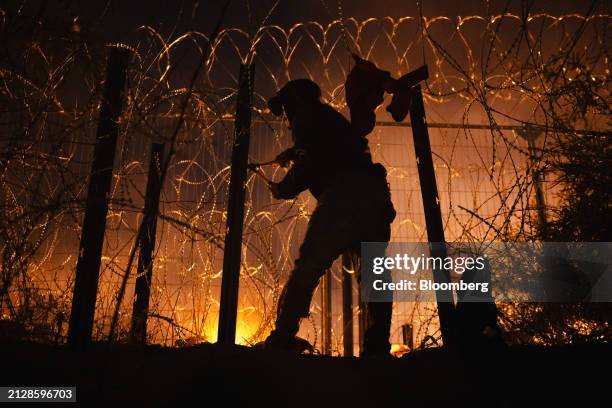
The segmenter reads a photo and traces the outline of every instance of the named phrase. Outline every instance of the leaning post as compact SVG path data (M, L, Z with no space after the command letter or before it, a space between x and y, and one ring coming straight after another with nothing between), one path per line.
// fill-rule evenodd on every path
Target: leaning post
M413 86L410 108L410 116L422 198L423 202L427 233L431 256L445 258L447 254L439 197L437 187L430 143L425 115L423 98L420 84ZM440 324L444 345L452 345L456 336L454 316L455 308L452 293L448 291L436 290L436 297ZM434 268L433 275L435 283L450 283L450 275L447 270ZM428 79L426 74L423 79Z

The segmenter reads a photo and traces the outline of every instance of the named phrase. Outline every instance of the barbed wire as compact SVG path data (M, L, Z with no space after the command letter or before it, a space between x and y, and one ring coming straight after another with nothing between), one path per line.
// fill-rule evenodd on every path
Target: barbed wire
M141 222L150 142L171 142L172 129L180 129L172 143L176 150L170 159L160 205L149 327L149 340L166 344L215 339L226 214L225 207L239 64L256 64L251 159L267 159L288 145L290 139L281 122L271 120L264 101L288 80L307 76L321 85L324 100L346 114L343 89L350 49L399 77L427 62L430 76L425 85L427 120L454 125L431 133L447 239L477 242L505 239L529 239L536 229L533 174L544 172L546 146L568 132L609 132L610 88L608 29L612 16L605 14L570 15L530 14L527 9L522 16L509 13L485 16L373 18L359 20L341 15L328 25L313 21L283 27L269 23L270 14L253 33L237 28L222 29L205 52L208 36L194 30L167 40L152 27L137 29L138 39L128 44L105 44L131 50L118 153L111 192L95 327L98 339L108 333L112 312L116 309L118 337L127 332L130 306L117 308L117 296ZM56 333L65 333L70 304L82 215L103 79L105 47L89 32L50 32L43 26L30 38L9 38L2 47L14 60L0 59L1 140L2 154L0 158L2 282L2 315L28 323L61 321ZM238 337L250 344L262 338L271 327L280 285L290 269L314 203L304 195L290 202L273 201L263 184L253 175L247 181ZM393 240L426 240L414 158L405 128L377 127L369 137L372 155L387 166L398 217L393 226ZM405 321L415 324L418 344L428 336L438 336L435 307L396 304L394 327ZM542 132L535 157L512 127L536 126ZM202 58L202 74L191 87L182 80L182 65ZM316 340L317 323L314 319L305 336ZM550 205L554 204L554 188L545 185ZM282 170L268 170L267 177L282 178ZM12 30L4 19L1 28L7 37ZM126 293L131 294L133 279L126 280ZM34 318L36 307L49 314ZM340 344L341 330L337 329L334 344ZM378 121L388 120L381 108Z

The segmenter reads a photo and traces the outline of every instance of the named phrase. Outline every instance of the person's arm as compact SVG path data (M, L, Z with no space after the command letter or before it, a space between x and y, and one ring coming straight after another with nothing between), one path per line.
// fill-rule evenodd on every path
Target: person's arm
M271 189L274 197L278 199L290 199L294 198L309 187L308 171L308 158L305 150L294 147L293 150L293 165L280 183L271 183Z
M312 119L311 115L300 114L295 116L292 125L292 138L294 141L294 146L289 150L291 154L287 154L293 163L283 180L271 187L275 198L284 199L289 199L294 198L302 192L309 188L310 184L311 163L311 159L308 154L309 148L308 138L312 132Z
M295 150L296 150L295 146L285 150L279 154L277 156L274 161L277 165L284 168L288 167L291 162L295 160Z

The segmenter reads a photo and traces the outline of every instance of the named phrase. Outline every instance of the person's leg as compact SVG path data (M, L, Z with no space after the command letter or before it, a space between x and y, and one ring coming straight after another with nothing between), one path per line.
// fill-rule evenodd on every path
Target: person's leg
M360 287L360 295L364 301L364 321L365 325L364 332L363 348L360 352L360 356L384 356L390 353L391 345L389 341L392 315L392 301L386 301L375 293L371 287L374 280L372 276L362 276L361 267L357 276ZM389 237L389 225L382 223L378 226L378 230L370 231L369 238L362 240L366 242L378 242L382 244L374 246L373 252L360 259L365 263L361 266L371 263L372 258L385 256L385 251ZM376 275L375 279L388 283L392 281L390 271L387 270L380 275Z
M391 349L391 344L389 340L390 336L390 330L392 314L392 302L366 302L365 307L365 317L366 327L364 335L364 349L360 352L361 356L383 356L389 354Z
M340 194L332 194L327 197L322 197L321 202L317 206L310 219L304 241L300 248L299 256L279 299L275 328L266 341L269 347L289 349L293 346L301 318L308 316L311 300L320 278L340 254L353 243L359 240L360 230L359 218L355 212L351 210L350 199Z
M390 354L391 346L389 340L392 315L392 299L388 299L373 291L372 285L374 276L370 275L365 277L358 273L358 279L360 286L360 295L364 301L365 308L364 312L365 328L363 349L360 354L364 356L383 356ZM363 254L362 261L370 265L374 257L384 257L388 242L390 241L391 233L390 225L396 215L391 201L389 188L384 173L375 178L371 178L368 188L375 198L368 203L371 207L370 213L379 215L378 219L374 218L360 238L360 242L377 242L381 244L371 246L373 253ZM376 275L375 279L388 283L392 281L390 270L385 270L382 274Z
M324 194L312 215L298 258L280 297L275 328L265 343L273 347L289 349L293 346L301 318L308 316L311 300L320 278L345 249L359 247L361 241L389 242L390 236L390 223L395 215L388 217L392 207L386 181L368 177L360 178L351 176L345 179L340 179L334 188ZM379 354L388 353L390 349L389 338L392 302L371 302L368 306L366 329L366 347L374 353Z

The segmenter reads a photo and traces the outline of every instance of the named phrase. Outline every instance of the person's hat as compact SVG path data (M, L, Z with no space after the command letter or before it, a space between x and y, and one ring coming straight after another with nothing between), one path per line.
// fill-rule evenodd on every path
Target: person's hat
M284 106L289 103L300 101L306 102L319 101L321 96L321 90L315 82L309 79L298 79L287 82L277 93L277 94L268 101L268 107L273 114L277 116L282 116L284 110Z

